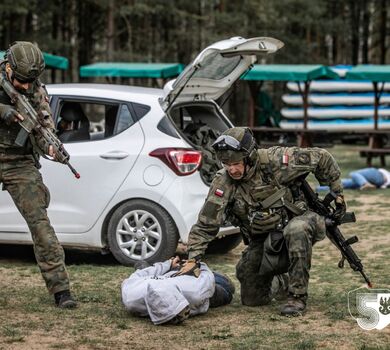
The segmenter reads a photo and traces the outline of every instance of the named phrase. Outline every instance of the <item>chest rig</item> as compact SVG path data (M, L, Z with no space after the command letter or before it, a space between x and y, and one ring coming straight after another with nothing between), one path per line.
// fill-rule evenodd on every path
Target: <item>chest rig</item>
M229 211L233 219L229 220L234 224L240 226L245 236L250 240L270 232L281 231L288 222L291 217L303 214L304 210L293 204L294 200L293 195L289 187L281 186L274 175L266 150L259 150L259 162L257 166L259 168L254 175L253 181L248 181L248 183L239 183L234 194L234 200Z

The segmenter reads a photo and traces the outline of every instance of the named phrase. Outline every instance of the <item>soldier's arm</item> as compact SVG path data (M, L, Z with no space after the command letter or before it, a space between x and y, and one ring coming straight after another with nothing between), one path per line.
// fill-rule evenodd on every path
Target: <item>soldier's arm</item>
M2 89L1 91L0 89L0 120L2 120L3 122L4 117L7 113L12 107L11 102L9 98Z
M315 147L311 148L288 147L272 147L269 151L269 157L273 165L281 168L284 176L284 182L289 182L302 175L309 172L314 174L321 185L328 185L332 191L341 195L343 190L340 178L341 173L338 165L335 159L327 150Z
M197 223L193 225L189 234L188 243L188 249L189 259L197 257L203 256L208 245L216 236L224 220L224 213L229 200L230 188L224 182L225 175L217 174L212 183L207 197L198 217Z

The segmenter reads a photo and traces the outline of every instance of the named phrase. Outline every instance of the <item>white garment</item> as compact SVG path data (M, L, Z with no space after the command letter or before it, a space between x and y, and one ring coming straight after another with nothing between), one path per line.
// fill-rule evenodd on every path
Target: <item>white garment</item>
M378 169L378 170L383 176L384 182L381 186L381 188L386 188L390 186L390 172L385 169L381 168Z
M152 266L144 269L136 270L130 277L123 281L121 289L122 301L126 309L131 312L140 316L149 316L154 324L160 324L168 321L174 317L188 305L190 308L190 316L207 312L209 305L209 298L214 294L215 286L215 277L206 264L202 263L200 268L201 272L198 278L187 275L175 277L170 277L178 271L170 271L171 260L160 263L156 263Z

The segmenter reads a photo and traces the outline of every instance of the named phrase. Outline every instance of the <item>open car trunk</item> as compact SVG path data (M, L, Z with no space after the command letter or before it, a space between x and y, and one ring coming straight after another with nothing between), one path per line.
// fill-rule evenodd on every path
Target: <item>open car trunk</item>
M209 186L216 172L221 168L221 164L217 159L214 151L211 146L218 136L227 129L233 126L223 113L216 103L208 101L203 102L183 103L177 104L170 110L168 114L171 119L182 136L192 147L202 152L203 156L202 165L200 169L200 174L203 181Z

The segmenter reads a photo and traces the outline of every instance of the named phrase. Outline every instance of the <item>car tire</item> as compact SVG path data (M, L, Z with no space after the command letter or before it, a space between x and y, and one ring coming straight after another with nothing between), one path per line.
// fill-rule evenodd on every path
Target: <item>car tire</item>
M171 216L160 206L148 200L136 199L138 200L130 200L124 203L115 210L109 221L107 236L110 250L116 259L122 264L126 266L133 266L136 262L143 261L150 263L166 260L174 255L176 251L179 237L177 228Z
M206 251L206 254L222 254L226 253L235 248L241 243L242 239L241 233L237 233L220 238L217 238L210 242Z

